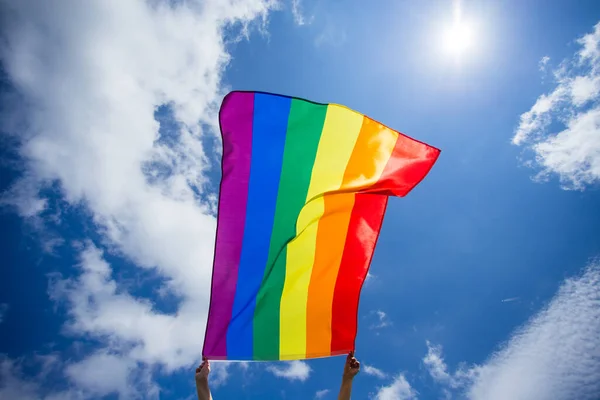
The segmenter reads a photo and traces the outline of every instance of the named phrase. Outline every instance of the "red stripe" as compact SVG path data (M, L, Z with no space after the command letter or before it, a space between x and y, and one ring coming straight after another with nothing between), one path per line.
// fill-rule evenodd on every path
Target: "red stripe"
M360 293L370 265L385 213L388 196L405 196L427 175L439 156L440 150L399 133L395 147L378 182L357 194L351 216L343 254L334 292L332 310L332 331L331 356L354 351L357 328L358 310Z
M383 195L357 194L351 216L344 250L333 297L332 314L332 332L331 355L345 354L354 349L357 326L357 318L360 292L368 271L385 212L388 197Z
M440 150L411 138L400 133L391 156L380 178L376 184L360 192L363 193L372 193L403 197L407 194L417 185L423 180L433 166L440 154Z

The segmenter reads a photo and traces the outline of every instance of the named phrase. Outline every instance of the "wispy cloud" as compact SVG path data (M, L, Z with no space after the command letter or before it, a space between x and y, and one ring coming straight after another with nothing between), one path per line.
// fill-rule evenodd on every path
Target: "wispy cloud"
M375 400L412 400L417 398L417 392L411 386L403 374L398 374L394 379L388 386L384 386L379 388L375 396Z
M316 47L329 46L338 46L345 43L347 36L345 31L343 28L339 27L332 22L328 22L323 29L315 38L314 42Z
M45 372L44 369L33 379L28 379L24 377L22 360L12 360L3 355L0 355L0 399L36 400L41 398L41 381ZM64 398L68 398L68 393L59 393ZM57 396L57 399L62 398Z
M369 375L374 376L380 379L385 379L387 376L387 374L381 370L375 367L368 365L364 365L360 368L365 374Z
M595 264L586 269L582 276L566 280L549 305L535 316L522 328L516 331L504 347L490 358L480 369L474 382L468 391L470 398L491 400L510 399L551 399L560 400L574 399L589 400L596 399L600 389L600 316L600 267Z
M303 11L302 0L292 0L292 16L293 14L295 24L301 26L312 23L313 18L311 17L307 19L305 16Z
M423 363L427 369L430 375L436 383L455 389L463 386L471 382L474 374L477 372L477 368L467 368L463 366L459 367L456 372L450 373L442 355L442 347L439 345L433 345L430 341L425 341L428 349L427 355L423 359Z
M540 170L535 178L546 181L550 176L557 175L564 189L584 189L586 185L597 183L600 179L600 22L593 31L578 40L579 49L571 59L564 60L554 72L556 87L549 93L540 96L530 110L522 114L512 141L515 145L525 146L535 155L529 164L537 166ZM549 58L545 56L540 62L540 68L546 68ZM555 125L562 125L561 131L554 130Z
M288 362L281 365L279 364L274 364L267 366L267 371L271 372L278 377L283 378L294 381L292 380L306 381L309 377L311 370L309 366L306 362L300 361L295 360L295 361Z
M452 377L450 375L447 371L447 367L442 357L442 350L441 346L432 345L429 341L427 341L428 353L423 359L423 364L427 367L428 371L433 379L438 382L444 383L452 381Z
M594 264L585 269L584 273L580 276L566 280L550 303L521 328L516 331L502 348L491 356L482 366L460 367L454 372L449 371L441 356L441 347L428 344L428 352L424 362L434 380L443 386L443 390L464 390L467 397L474 400L535 399L567 400L571 399L594 400L600 392L600 299L600 265Z
M545 56L541 58L539 64L539 68L540 72L544 73L546 72L547 66L550 60L550 58L549 56Z
M329 389L325 389L321 390L318 390L315 394L315 399L321 399L325 398L330 391Z
M372 313L370 314L375 316L376 320L375 322L371 324L370 329L375 329L375 330L384 328L389 326L392 324L387 315L384 311L380 310L376 310L371 312Z
M230 370L234 363L214 361L211 363L210 382L213 387L218 387L226 383L229 378L230 374Z
M246 361L240 361L236 363L241 370L243 371L247 371L249 369L250 365L250 363Z
M516 301L520 299L520 297L513 297L509 298L506 298L501 300L502 303L512 302Z

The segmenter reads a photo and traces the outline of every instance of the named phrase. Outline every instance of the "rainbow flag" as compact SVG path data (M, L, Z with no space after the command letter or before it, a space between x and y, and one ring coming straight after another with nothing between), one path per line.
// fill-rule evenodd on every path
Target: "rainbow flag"
M426 176L438 157L439 150L403 135L357 112L337 104L320 104L296 98L256 92L232 92L224 98L220 111L220 124L223 143L222 173L210 305L203 355L210 359L249 360L284 360L313 358L344 354L354 349L360 291L368 271L385 212L388 195L404 196Z

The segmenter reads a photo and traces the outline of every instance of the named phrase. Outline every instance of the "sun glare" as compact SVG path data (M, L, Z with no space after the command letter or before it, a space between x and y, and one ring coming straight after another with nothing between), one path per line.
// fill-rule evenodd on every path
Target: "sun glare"
M447 57L452 58L456 61L464 59L474 51L476 36L473 21L463 16L462 4L461 0L453 0L452 18L450 24L446 25L446 29L441 32L440 43L443 52Z
M448 54L456 57L460 57L470 50L473 45L473 34L471 29L466 23L455 22L444 34L443 41L444 49Z

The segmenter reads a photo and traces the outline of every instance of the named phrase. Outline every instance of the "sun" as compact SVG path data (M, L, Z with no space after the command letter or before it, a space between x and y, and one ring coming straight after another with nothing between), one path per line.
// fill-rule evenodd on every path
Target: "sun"
M443 48L448 55L458 58L462 58L468 51L472 49L474 42L474 36L471 27L466 23L459 21L455 21L453 25L446 30L443 35Z
M463 12L462 0L452 0L452 11L449 22L441 32L438 41L440 45L441 49L445 56L458 62L472 56L475 51L477 36L475 26L479 27L472 18Z

